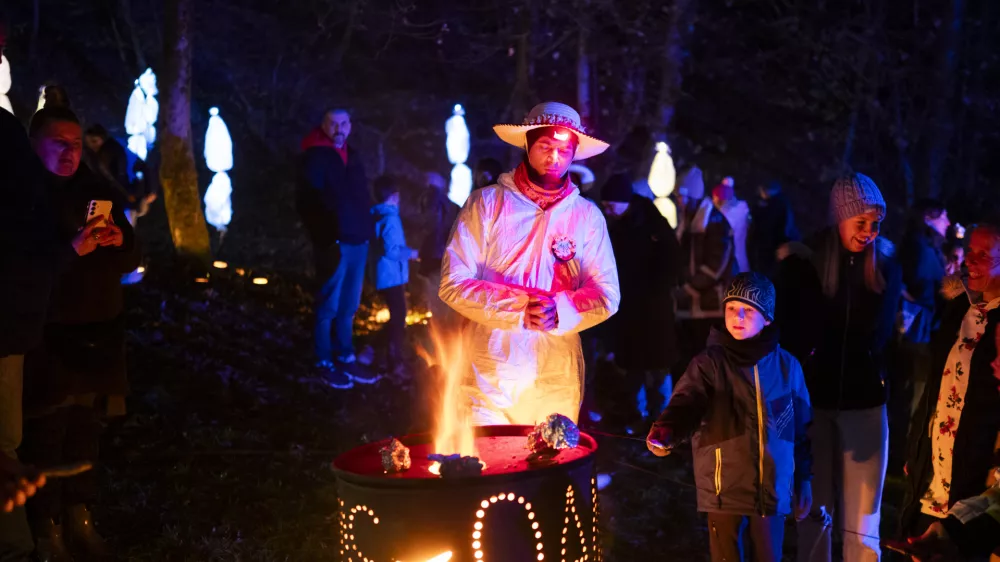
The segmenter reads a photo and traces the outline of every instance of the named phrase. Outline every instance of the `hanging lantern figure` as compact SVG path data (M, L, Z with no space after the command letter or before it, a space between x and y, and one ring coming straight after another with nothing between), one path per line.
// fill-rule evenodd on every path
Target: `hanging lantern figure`
M0 107L6 110L12 114L14 113L9 99L7 95L11 88L12 83L10 66L9 61L6 56L0 54Z
M470 148L470 134L464 117L465 112L461 104L455 104L452 116L445 123L446 141L446 146L449 162L454 166L452 170L448 196L450 200L462 207L470 195L473 183L472 171L465 163L468 159Z
M125 128L128 135L128 149L141 159L145 161L149 149L156 141L156 130L155 125L158 118L159 104L155 97L158 93L156 85L156 75L148 68L134 83L134 87L129 99L125 120Z
M208 168L215 173L211 183L204 197L206 220L218 230L224 233L232 217L231 197L232 189L231 181L227 173L233 166L233 143L227 127L220 115L218 108L212 107L209 112L210 118L208 128L206 133L204 154Z
M674 191L676 182L676 172L667 142L656 142L656 151L648 178L649 186L655 197L654 204L674 229L677 225L677 211L676 206L669 196Z

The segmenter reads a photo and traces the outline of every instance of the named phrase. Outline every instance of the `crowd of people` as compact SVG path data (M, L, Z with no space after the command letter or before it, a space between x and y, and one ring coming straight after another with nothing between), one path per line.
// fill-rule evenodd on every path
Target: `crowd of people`
M969 231L950 224L945 205L928 199L917 204L899 245L880 236L888 207L875 181L857 172L836 180L829 196L829 225L801 238L790 202L777 181L761 183L751 204L736 198L734 178L725 178L708 194L703 172L695 166L682 173L673 197L679 216L673 227L643 191L640 168L627 165L585 196L573 181L576 162L603 152L609 145L587 133L573 108L549 101L534 108L521 124L494 127L500 139L524 151L523 160L508 174L493 160L476 165L476 189L461 210L447 199L444 177L429 172L422 206L435 217L419 252L407 246L398 213L398 189L393 178L376 179L374 207L358 157L346 143L351 121L347 111L333 110L304 144L300 200L323 280L317 324L317 359L338 389L378 378L362 375L349 337L366 260L377 262L376 285L391 309L387 348L390 366L399 360L409 261L420 257L419 276L433 306L435 327L462 331L471 360L461 399L476 424L532 424L554 411L591 423L630 433L652 420L647 443L652 453L663 456L690 439L693 447L699 510L708 513L712 560L736 559L747 537L758 560L781 560L784 516L796 515L799 560L879 560L882 491L891 458L904 460L909 491L901 527L910 540L892 545L925 560L987 555L998 545L981 531L998 535L995 479L1000 459L1000 360L996 359L1000 300L1000 225L986 217Z

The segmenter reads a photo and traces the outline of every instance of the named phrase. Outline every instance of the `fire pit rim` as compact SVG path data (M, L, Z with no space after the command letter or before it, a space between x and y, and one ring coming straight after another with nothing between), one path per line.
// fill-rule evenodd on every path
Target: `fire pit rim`
M597 441L591 436L581 430L579 447L589 449L589 453L578 458L551 465L542 465L528 470L463 477L443 478L399 478L387 477L383 474L371 475L362 474L345 469L343 465L350 459L360 455L379 455L379 449L389 443L390 438L368 443L352 448L338 456L330 465L336 477L350 484L391 489L400 488L418 488L425 489L450 488L457 484L468 485L502 483L519 480L533 473L543 472L550 468L572 469L581 464L588 462L598 449ZM475 437L526 437L534 426L522 425L492 425L475 427ZM407 435L395 438L407 446L427 443L433 440L433 433L426 432ZM525 457L529 454L525 448Z

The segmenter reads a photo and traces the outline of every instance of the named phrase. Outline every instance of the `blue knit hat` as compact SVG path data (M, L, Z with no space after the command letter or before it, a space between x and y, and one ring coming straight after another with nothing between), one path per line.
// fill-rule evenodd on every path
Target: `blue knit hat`
M776 293L773 283L765 276L756 272L744 272L734 277L727 290L723 300L723 304L734 300L756 308L768 321L774 321Z
M831 192L830 199L830 210L832 216L838 223L850 218L873 211L877 213L880 221L884 219L886 214L886 203L878 187L872 179L860 173L854 173L837 179Z

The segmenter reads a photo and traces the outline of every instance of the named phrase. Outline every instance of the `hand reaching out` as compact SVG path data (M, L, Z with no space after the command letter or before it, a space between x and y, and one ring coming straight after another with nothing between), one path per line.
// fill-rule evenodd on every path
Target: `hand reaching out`
M45 485L45 477L36 471L0 453L0 478L3 482L1 499L3 512L10 513L17 506L22 506L28 498L34 495L37 489Z

